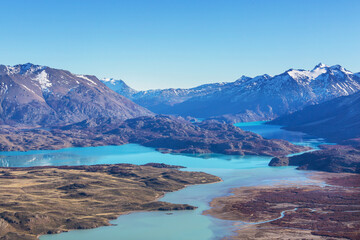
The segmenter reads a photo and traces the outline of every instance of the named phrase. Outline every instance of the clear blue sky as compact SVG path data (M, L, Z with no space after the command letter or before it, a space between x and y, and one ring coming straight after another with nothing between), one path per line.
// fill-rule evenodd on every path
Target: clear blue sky
M216 1L208 0L143 0L114 1L98 0L59 0L0 0L0 63L10 65L29 62L69 70L75 73L92 74L100 78L105 77L121 78L134 88L139 89L177 87L190 87L209 82L233 81L242 75L254 76L265 73L276 74L291 68L312 69L319 61L329 65L340 64L354 72L360 71L360 1L314 0L265 0L261 1L221 0Z

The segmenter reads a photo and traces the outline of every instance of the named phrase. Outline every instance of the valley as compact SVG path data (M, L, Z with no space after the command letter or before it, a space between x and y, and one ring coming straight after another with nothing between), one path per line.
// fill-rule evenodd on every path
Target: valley
M304 171L299 171L292 167L286 167L276 168L267 166L272 157L260 156L243 156L204 154L200 155L192 154L163 154L157 151L137 145L126 144L121 146L116 146L68 148L57 150L18 152L3 152L1 161L5 166L24 167L47 165L77 165L90 164L88 165L111 163L128 163L141 165L151 162L164 163L168 164L186 166L185 171L202 171L220 177L224 181L213 184L199 185L171 193L167 193L160 201L176 204L187 204L199 208L189 211L171 212L171 216L163 212L140 213L133 213L121 216L116 220L109 222L118 226L113 226L83 231L72 231L60 234L44 235L40 239L49 239L53 240L62 239L97 239L105 236L111 240L114 235L128 239L140 239L144 237L151 239L164 239L172 233L175 239L180 239L184 236L196 236L197 240L214 238L219 239L233 235L234 228L232 221L216 219L203 215L202 212L209 209L208 203L214 198L226 195L234 188L242 186L247 187L261 185L272 185L287 181L298 183L307 183L320 184L319 180L313 180L308 178ZM296 143L300 142L304 145L315 148L322 142L317 139L299 133L283 130L279 127L275 128L270 125L244 124L243 129L252 130L267 136L282 136L286 139ZM178 228L179 222L189 223L185 229ZM139 226L139 218L143 224ZM151 237L148 236L151 231Z
M358 59L360 51L360 0L339 1L319 0L315 1L263 0L211 1L113 0L107 1L91 0L85 1L3 0L1 4L0 28L0 240L283 240L360 240L360 63Z
M92 239L122 237L126 239L165 239L171 234L175 240L182 240L185 234L190 239L237 239L236 234L242 239L275 239L280 236L292 239L302 235L313 239L340 238L356 239L359 233L351 227L358 224L356 201L357 192L356 175L345 175L351 173L359 173L360 161L357 120L359 115L357 108L359 77L338 65L329 67L321 64L310 71L292 69L274 77L267 75L253 78L243 77L233 83L210 84L191 89L138 92L113 79L99 80L96 76L74 74L67 71L31 64L0 67L1 91L0 163L3 198L0 233L4 239L28 239L55 240ZM336 185L333 180L354 183L350 186ZM326 204L337 206L330 213L323 209ZM334 235L328 226L334 223L339 234ZM250 221L263 222L254 226L245 224ZM162 112L163 104L172 111ZM273 121L248 122L278 118ZM285 229L279 236L275 229ZM351 211L342 218L340 212ZM184 222L184 228L178 228L179 222ZM90 229L85 231L68 231L75 229ZM310 175L307 170L320 171ZM204 115L200 110L211 109ZM345 209L342 205L343 200L349 207ZM187 109L183 113L175 109ZM289 227L297 231L285 231ZM122 96L115 92L125 91ZM280 201L277 194L284 196ZM343 128L337 128L341 121ZM320 218L321 225L315 225ZM154 109L150 104L158 104ZM315 200L308 202L313 195ZM144 224L137 224L140 219ZM167 115L156 113L172 113Z

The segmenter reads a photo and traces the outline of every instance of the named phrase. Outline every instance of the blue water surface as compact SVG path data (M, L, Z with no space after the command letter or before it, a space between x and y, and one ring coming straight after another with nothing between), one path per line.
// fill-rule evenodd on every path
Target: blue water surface
M40 240L93 240L97 239L136 240L144 239L153 240L198 240L219 239L233 234L233 222L218 219L202 214L204 210L209 209L209 203L213 198L230 194L232 188L244 186L250 186L272 184L281 180L300 181L307 181L306 176L303 171L299 171L292 167L267 167L271 157L261 156L227 156L218 154L190 155L161 154L153 149L134 144L129 144L120 146L109 146L78 148L70 148L58 150L33 151L25 152L0 152L0 166L20 167L54 165L81 165L127 163L136 164L145 164L151 162L181 165L187 167L184 171L203 171L220 177L224 180L218 183L190 186L176 192L168 193L160 200L175 203L185 203L199 207L193 211L153 212L139 212L123 215L111 222L115 226L110 226L87 230L77 230L59 234L41 236ZM277 126L267 125L261 122L235 124L240 128L260 134L267 138L276 138L288 140L295 143L315 147L324 142L323 139L313 138L302 133L286 131Z

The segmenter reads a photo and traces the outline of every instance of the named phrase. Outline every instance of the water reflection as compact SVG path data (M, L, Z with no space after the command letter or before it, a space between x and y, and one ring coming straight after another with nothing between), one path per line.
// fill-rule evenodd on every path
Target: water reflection
M81 165L104 164L126 163L141 164L145 164L149 162L164 162L171 161L172 163L196 168L205 166L201 164L211 165L209 167L224 167L224 163L219 164L219 160L231 162L236 161L240 162L245 160L250 162L253 158L246 156L232 156L217 154L162 154L151 148L147 148L136 144L126 144L128 145L116 146L88 147L80 148L69 148L58 150L45 150L22 152L0 152L0 167L21 167L40 166L53 165L57 166L62 165ZM251 122L234 124L244 130L256 132L266 138L272 138L288 140L296 144L308 146L315 148L320 144L324 144L324 140L320 138L314 138L303 133L284 130L280 126L272 125L265 125L264 122ZM211 159L216 159L216 161L207 161ZM194 158L199 159L194 162ZM229 165L228 167L235 167Z
M19 167L42 166L49 166L54 165L52 166L65 165L85 165L96 164L97 160L97 157L86 156L86 157L75 154L69 153L51 153L47 154L40 154L18 155L12 155L8 156L4 155L0 155L0 167Z

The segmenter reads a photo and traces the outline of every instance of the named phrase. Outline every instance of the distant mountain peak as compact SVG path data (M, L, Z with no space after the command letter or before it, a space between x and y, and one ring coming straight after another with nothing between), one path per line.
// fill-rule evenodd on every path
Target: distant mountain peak
M122 84L120 83L124 83L124 81L120 79L110 78L103 78L100 80L104 83L109 83L113 85L115 85L119 83Z
M316 69L330 67L328 65L321 63L318 64L314 67L312 71L314 71Z
M103 83L108 87L114 91L117 92L126 97L132 96L133 94L137 93L137 91L128 86L124 81L120 79L110 78L104 78L100 80Z
M193 88L176 90L171 89L136 91L133 95L127 88L119 89L117 92L129 98L140 105L145 107L156 113L167 114L177 114L183 116L189 116L201 118L213 118L228 121L255 121L266 120L301 109L306 106L318 103L342 96L349 95L354 93L360 91L360 73L354 74L339 65L329 66L319 62L313 69L306 70L304 69L290 69L277 75L271 76L265 74L254 77L242 76L234 82L207 84Z
M353 74L352 72L346 69L340 65L334 65L330 67L331 70L336 71L340 71L347 74Z
M323 69L329 70L327 69L334 71L340 71L347 74L353 74L352 72L346 69L340 65L339 64L333 65L331 66L320 63L314 67L312 71L311 69L312 72L319 70L325 70Z
M272 77L273 76L266 74L262 74L264 75L260 75L252 79L268 79Z
M303 79L307 79L311 80L315 79L322 74L327 72L328 71L324 68L314 68L314 69L310 71L301 69L291 69L285 72L289 75L294 79L296 80Z
M238 79L237 78L236 82L242 82L246 81L250 79L251 79L253 78L243 75Z
M320 63L319 62L312 70L294 69L290 69L287 71L285 73L291 76L293 79L298 80L304 80L311 81L318 78L321 75L326 73L335 74L345 74L350 75L348 74L353 74L352 72L347 70L340 65L336 65L330 66Z
M37 71L42 70L46 68L46 66L37 65L30 63L26 63L24 64L20 64L12 66L5 66L9 75L14 74L19 74L24 75L22 74L32 73Z

